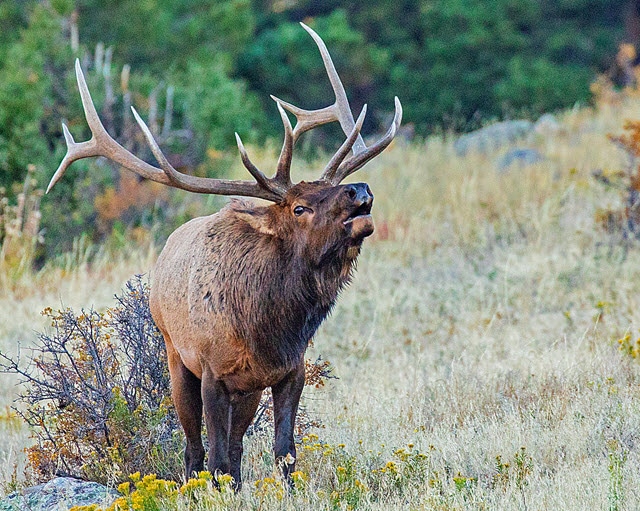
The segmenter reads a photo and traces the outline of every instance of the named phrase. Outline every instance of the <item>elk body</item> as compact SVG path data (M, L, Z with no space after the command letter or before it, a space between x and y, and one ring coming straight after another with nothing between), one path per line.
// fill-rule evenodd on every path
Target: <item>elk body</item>
M165 340L171 378L173 401L186 436L186 476L203 469L205 453L201 436L203 412L209 440L208 470L231 474L239 487L243 436L252 420L264 388L272 387L275 424L275 455L286 477L293 470L296 453L293 432L296 413L304 382L304 354L311 338L332 308L341 289L349 283L363 240L374 231L371 213L373 195L365 183L339 184L388 146L401 122L402 109L397 97L395 117L386 135L368 148L360 136L366 105L355 123L343 87L323 41L313 30L303 24L319 48L337 100L331 106L315 111L303 110L274 97L284 124L285 139L274 177L268 179L250 160L237 134L242 161L256 182L193 177L178 172L168 163L143 120L132 110L161 168L150 165L125 150L106 133L98 117L77 61L76 71L86 117L93 136L88 142L76 143L63 124L68 151L48 188L54 185L73 161L90 156L103 156L144 177L193 192L263 198L274 204L260 205L236 199L216 214L191 220L171 234L156 264L150 298L151 313ZM293 146L302 132L331 121L339 121L347 138L316 181L293 184L289 178ZM296 116L296 127L292 128L285 109Z

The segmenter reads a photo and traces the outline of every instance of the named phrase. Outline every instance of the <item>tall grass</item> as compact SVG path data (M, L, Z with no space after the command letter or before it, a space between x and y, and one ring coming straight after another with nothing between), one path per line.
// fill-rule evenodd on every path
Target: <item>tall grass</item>
M496 162L506 149L486 154L455 155L450 137L441 136L405 145L399 142L353 177L369 183L375 195L374 212L377 231L365 244L354 283L343 294L334 313L321 328L310 352L332 361L339 379L304 404L327 426L317 432L324 444L341 447L374 482L388 461L397 460L393 452L402 448L427 453L429 477L378 491L370 485L357 500L358 509L634 509L640 506L640 399L640 368L636 360L619 350L617 340L630 333L633 340L640 335L640 246L625 247L621 235L602 230L596 220L598 208L619 208L624 202L617 189L607 188L591 176L596 170L618 170L625 165L624 155L607 140L606 133L619 133L625 118L640 119L640 102L631 99L594 110L575 109L560 116L560 131L520 143L539 150L547 158L539 164L498 173ZM43 326L38 310L56 304L103 308L130 275L151 271L154 250L130 251L120 259L46 268L21 287L6 290L0 297L0 349L11 352L18 341L27 346ZM335 457L317 465L302 449L299 464L315 474L302 494L275 499L270 508L322 509L347 505L319 497L331 480L339 495L340 474ZM239 509L258 498L250 481L263 481L271 475L269 438L250 437L245 462L247 485L233 505ZM0 435L0 477L9 478L26 438L19 428ZM322 163L294 160L294 178L311 180ZM255 150L251 156L260 168L274 168L275 151ZM0 402L10 404L14 392L5 377ZM245 177L239 164L236 177Z

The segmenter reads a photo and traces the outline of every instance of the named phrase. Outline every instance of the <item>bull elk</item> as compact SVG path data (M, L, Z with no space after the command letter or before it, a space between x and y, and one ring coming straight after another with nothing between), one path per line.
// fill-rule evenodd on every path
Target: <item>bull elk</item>
M309 342L334 305L340 291L349 283L364 239L375 231L371 215L373 196L367 183L339 184L390 145L401 122L402 106L395 97L395 117L386 135L368 147L360 134L366 111L366 104L355 122L344 89L324 42L311 28L302 24L319 49L335 95L335 103L319 110L304 110L273 96L284 125L284 142L273 178L269 178L251 162L237 133L236 137L242 161L256 182L195 177L178 172L166 159L144 121L131 109L160 167L151 166L122 147L103 129L77 60L75 68L84 111L93 138L77 144L63 123L63 130L68 149L47 190L58 181L72 162L87 157L102 156L141 176L169 186L198 193L232 195L265 199L272 205L261 205L235 199L216 214L191 220L176 230L169 238L156 263L150 298L151 314L165 339L175 408L186 436L186 476L203 469L205 453L201 437L203 410L209 441L208 468L211 473L229 473L240 487L243 436L251 422L264 389L272 388L275 426L275 457L287 478L295 465L294 422L304 382L304 354ZM316 181L293 184L290 175L293 147L302 133L331 121L339 121L346 138ZM297 118L293 129L285 109Z

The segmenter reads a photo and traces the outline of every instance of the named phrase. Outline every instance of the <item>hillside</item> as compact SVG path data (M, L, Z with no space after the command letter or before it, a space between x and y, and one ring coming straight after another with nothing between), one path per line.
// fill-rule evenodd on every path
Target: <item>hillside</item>
M300 449L299 470L311 474L304 490L287 497L264 493L270 509L343 509L355 499L357 509L634 509L640 507L640 441L640 363L617 343L629 333L631 344L640 336L640 247L636 241L625 242L620 231L602 228L602 211L623 209L624 192L615 186L616 172L627 168L627 155L606 138L609 133L620 134L625 119L640 119L640 102L634 96L590 110L577 108L558 116L559 128L485 153L474 151L458 157L451 138L431 137L424 142L395 142L392 148L356 175L373 188L376 234L365 242L354 283L343 294L333 314L320 329L308 356L331 360L337 380L303 398L310 414L325 424L316 432L324 450ZM13 355L18 344L27 348L47 325L39 313L45 306L105 309L128 278L139 273L151 273L158 246L126 247L83 259L81 251L65 265L59 261L4 286L0 295L0 349ZM258 502L253 481L269 478L270 435L249 437L244 462L248 484L240 495L232 498L232 508L243 509L243 502ZM22 448L28 445L27 433L7 408L0 415L0 480L11 481L15 463L23 464ZM496 163L512 147L536 149L544 158L536 164L499 171ZM10 406L17 393L11 376L1 375L0 410ZM267 151L256 156L258 167L271 169L277 155ZM297 179L314 175L311 165L299 160ZM614 183L607 185L593 176L599 171Z

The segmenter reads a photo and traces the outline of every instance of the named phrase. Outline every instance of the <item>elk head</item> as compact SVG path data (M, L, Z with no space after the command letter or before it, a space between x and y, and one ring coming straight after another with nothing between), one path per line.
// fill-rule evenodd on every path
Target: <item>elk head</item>
M366 105L354 121L344 89L323 41L311 28L301 24L317 43L335 95L334 104L318 110L304 110L273 96L284 125L284 142L273 177L268 177L252 163L237 133L236 137L242 161L255 181L202 178L179 173L166 159L146 124L133 108L133 113L160 167L143 162L108 135L98 116L77 60L76 73L84 110L93 138L77 144L64 124L63 131L69 149L52 179L47 191L60 179L73 160L101 155L148 179L193 192L262 198L274 203L266 207L236 200L217 214L195 219L177 229L169 238L157 262L150 299L151 313L166 342L174 403L187 438L186 459L187 476L203 468L204 452L201 436L203 406L210 447L208 466L211 472L230 472L239 485L243 435L252 419L264 388L272 387L276 437L274 452L279 460L295 458L293 430L295 416L304 380L304 354L307 344L332 307L348 279L364 238L373 233L371 210L374 196L366 183L339 184L390 145L401 122L402 107L395 97L395 117L385 136L368 147L359 134L366 114ZM293 184L290 175L293 147L302 133L333 120L339 122L347 138L315 181ZM297 118L296 126L292 127L287 111ZM293 462L284 466L285 475L293 470Z

